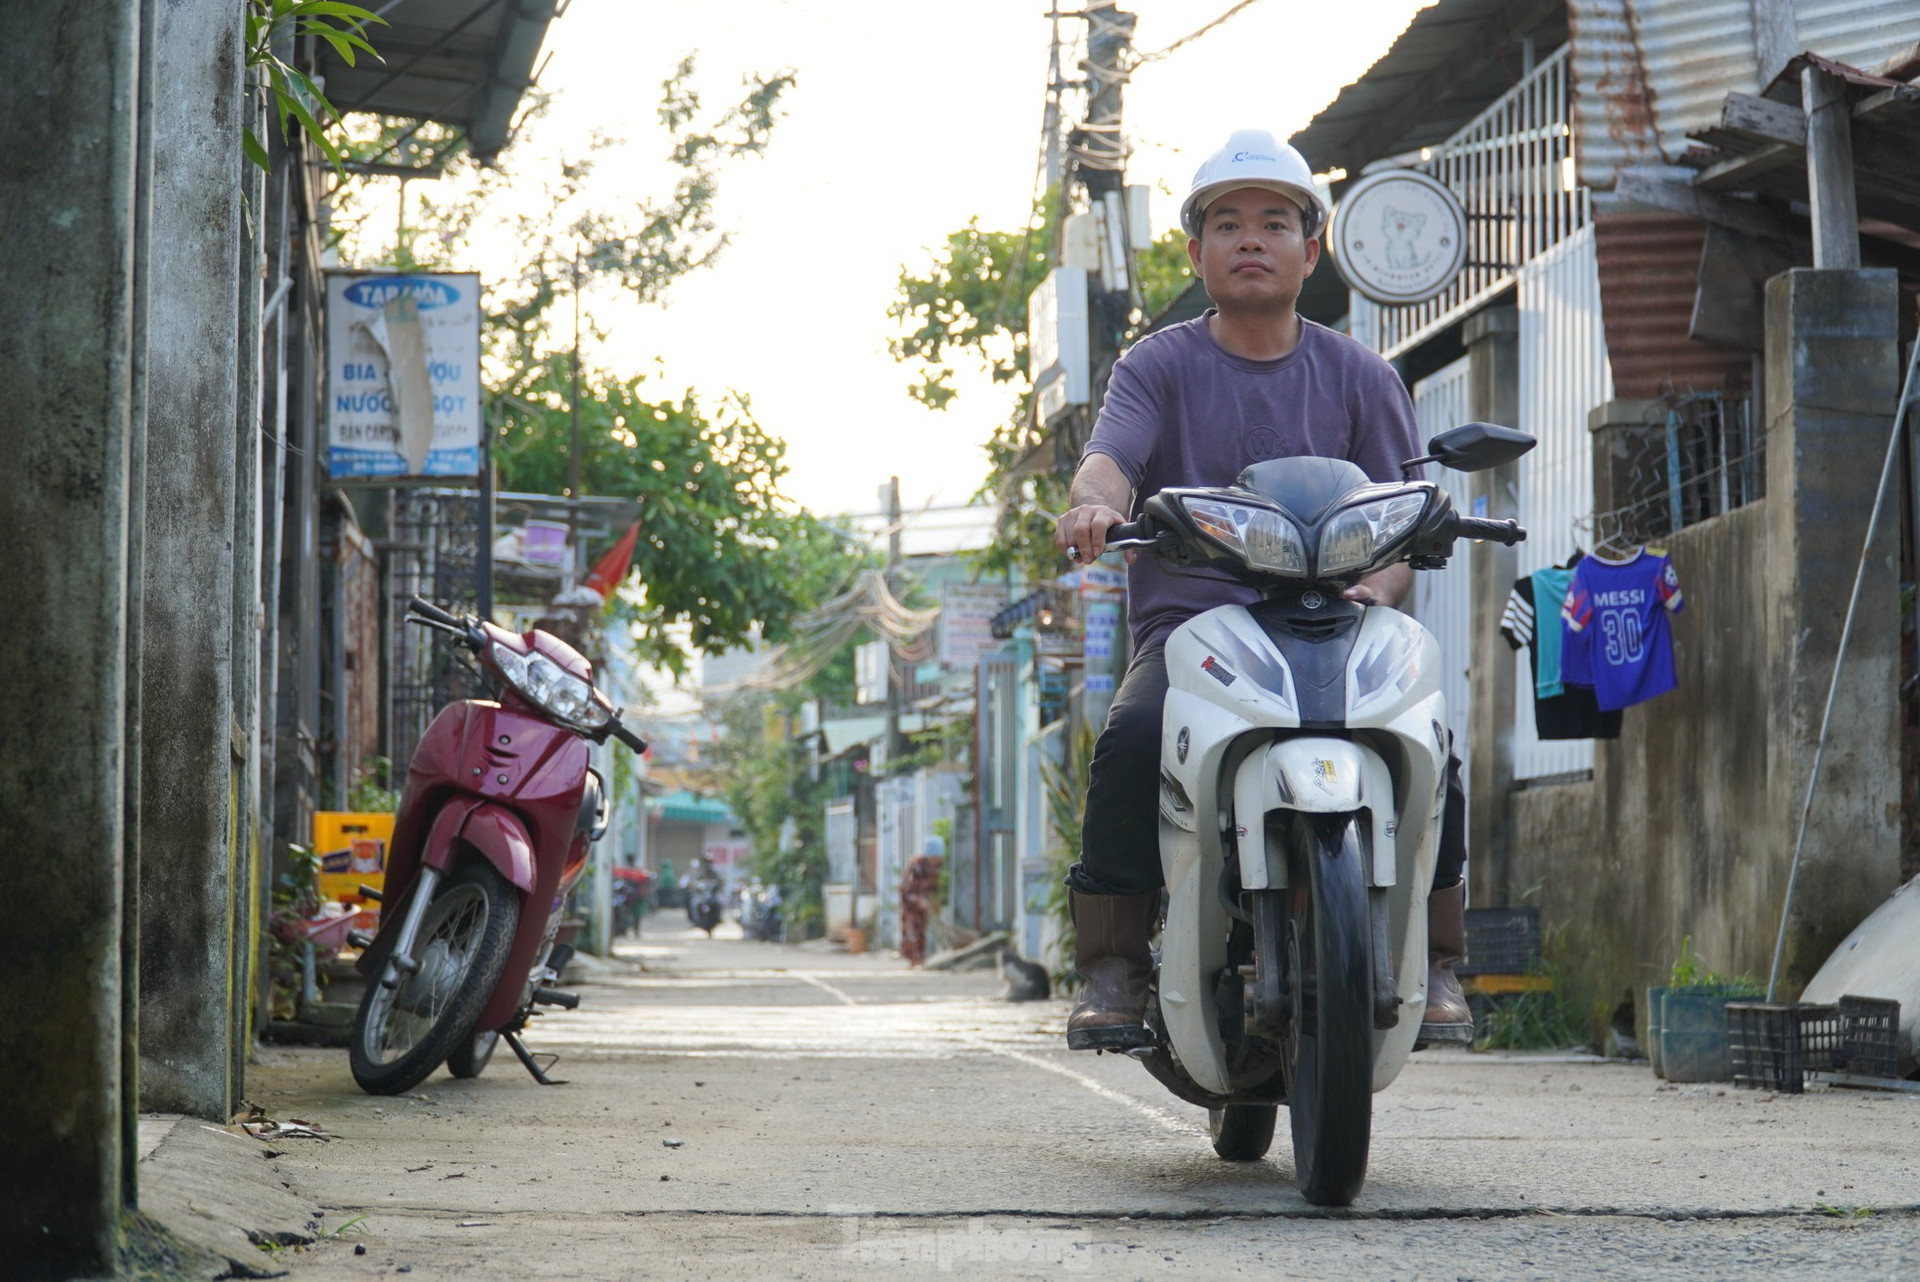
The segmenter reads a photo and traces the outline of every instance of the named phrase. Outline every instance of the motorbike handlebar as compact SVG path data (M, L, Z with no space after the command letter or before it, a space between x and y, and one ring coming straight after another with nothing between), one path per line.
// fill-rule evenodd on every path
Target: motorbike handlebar
M1510 546L1525 540L1528 532L1512 519L1496 521L1470 517L1456 517L1454 531L1455 537L1494 541Z
M1123 522L1110 527L1107 531L1105 541L1109 547L1131 543L1152 543L1153 535L1146 520L1140 519L1132 521Z
M468 632L467 624L457 616L420 597L416 596L409 599L407 611L410 618L426 624L462 634Z
M647 741L641 736L628 728L622 722L614 721L611 727L611 734L635 752L640 753L646 752L649 746Z

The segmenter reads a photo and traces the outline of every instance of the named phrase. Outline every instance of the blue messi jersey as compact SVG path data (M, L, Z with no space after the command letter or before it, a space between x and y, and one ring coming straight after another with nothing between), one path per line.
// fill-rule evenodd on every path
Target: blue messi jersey
M1615 710L1649 700L1676 687L1669 616L1685 606L1675 571L1664 550L1645 548L1627 562L1612 562L1595 555L1583 559L1576 568L1563 608L1562 678L1566 683L1592 686L1600 710Z

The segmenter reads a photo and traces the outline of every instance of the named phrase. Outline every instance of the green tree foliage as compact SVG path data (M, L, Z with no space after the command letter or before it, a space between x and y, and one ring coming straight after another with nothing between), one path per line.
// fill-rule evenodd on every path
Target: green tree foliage
M945 409L957 394L953 382L960 363L969 362L1012 390L1009 416L986 443L990 471L981 493L1000 504L993 542L976 557L980 569L991 572L1020 571L1030 582L1052 578L1063 564L1051 544L1055 515L1065 510L1074 459L1057 460L1052 467L1021 477L1013 469L1035 446L1027 348L1028 298L1052 266L1057 199L1051 191L1036 204L1027 228L1016 231L983 231L976 219L948 237L920 274L904 268L888 314L903 330L890 344L891 353L912 372L907 394L933 409ZM1184 232L1174 228L1134 258L1144 306L1136 316L1136 331L1176 299L1192 281Z
M579 376L582 493L638 500L642 529L634 560L639 589L613 603L629 624L639 658L678 673L685 669L684 638L698 651L717 651L757 638L777 643L791 636L791 620L843 580L850 553L824 527L781 497L785 444L756 421L745 398L731 393L708 402L600 364L607 335L594 324L591 298L622 295L644 304L659 304L676 284L714 261L728 243L716 213L724 168L766 150L793 74L747 77L740 101L714 113L703 108L689 55L663 84L657 115L674 175L670 191L616 207L597 197L596 167L620 157L623 140L597 133L572 152L542 159L520 142L488 170L473 165L458 131L397 119L355 120L347 150L354 158L439 167L439 183L397 183L398 212L386 223L395 185L348 184L336 197L335 240L346 260L423 271L468 266L473 242L483 238L490 251L483 330L485 396L502 488L558 495L568 484L577 322L582 355ZM552 97L536 96L517 132L522 140L537 132ZM501 271L499 246L517 247Z
M680 674L686 665L676 624L686 624L693 648L707 653L743 643L756 634L768 644L792 639L792 615L829 593L849 572L846 545L810 515L790 508L779 497L785 446L756 423L744 398L729 397L709 416L691 394L652 400L643 379L600 376L583 382L581 480L585 492L636 497L641 503L637 597L620 597L614 605L632 627L638 658ZM497 416L496 456L504 489L543 493L561 493L567 480L570 414L560 390L566 387L566 357L549 357L545 376L532 380L525 396L502 397Z
M243 59L251 87L267 99L285 141L296 124L340 173L343 156L328 132L338 114L310 76L281 58L279 50L302 36L325 41L349 67L361 53L380 58L364 35L368 24L388 25L383 17L358 5L331 0L242 0L244 11ZM243 127L242 146L247 159L264 171L270 168L269 154L250 121Z
M1038 204L1028 228L1018 231L984 231L975 219L949 237L921 277L903 269L899 281L899 294L887 313L904 331L889 344L894 358L914 368L920 377L908 388L910 396L933 409L944 409L956 394L952 384L956 356L984 365L996 383L1024 381L1027 375L1026 299L1050 269L1054 234L1045 212L1051 200Z
M788 920L803 929L824 920L823 887L826 873L825 808L832 790L825 771L814 768L814 743L792 737L801 705L814 695L812 687L735 697L723 709L724 732L715 750L725 798L744 828L753 850L753 872L780 888Z

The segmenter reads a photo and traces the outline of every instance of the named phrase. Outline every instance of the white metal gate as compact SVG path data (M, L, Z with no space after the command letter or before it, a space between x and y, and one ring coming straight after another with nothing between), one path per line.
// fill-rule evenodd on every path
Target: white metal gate
M1465 544L1444 571L1416 573L1411 613L1435 636L1440 645L1443 668L1442 684L1455 745L1464 765L1469 755L1470 680L1469 671L1472 654L1470 574ZM1435 434L1469 421L1469 358L1463 357L1416 384L1411 391L1421 442ZM1436 466L1429 468L1429 477L1449 491L1458 510L1470 513L1469 475Z
M1518 549L1522 574L1566 561L1576 549L1576 521L1592 510L1592 454L1587 424L1590 410L1612 398L1611 372L1605 346L1593 229L1587 225L1521 268L1517 285L1520 428L1536 435L1540 443L1520 464L1520 519L1530 536ZM1590 740L1540 742L1535 732L1531 667L1523 660L1516 667L1515 776L1526 779L1592 769L1593 752ZM1556 618L1540 618L1537 626L1557 626Z

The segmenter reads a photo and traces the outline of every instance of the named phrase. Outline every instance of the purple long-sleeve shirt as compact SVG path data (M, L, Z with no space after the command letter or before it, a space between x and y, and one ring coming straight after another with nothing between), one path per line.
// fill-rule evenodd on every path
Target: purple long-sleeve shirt
M1142 338L1117 361L1086 453L1106 455L1118 465L1133 487L1136 506L1165 487L1229 485L1250 463L1300 455L1348 459L1377 481L1400 480L1400 463L1421 454L1410 394L1390 365L1363 344L1303 317L1300 340L1291 353L1276 360L1252 360L1229 353L1211 336L1208 313ZM1168 572L1153 556L1141 556L1129 569L1130 630L1136 648L1164 636L1193 615L1217 605L1258 601L1258 591L1206 570Z

